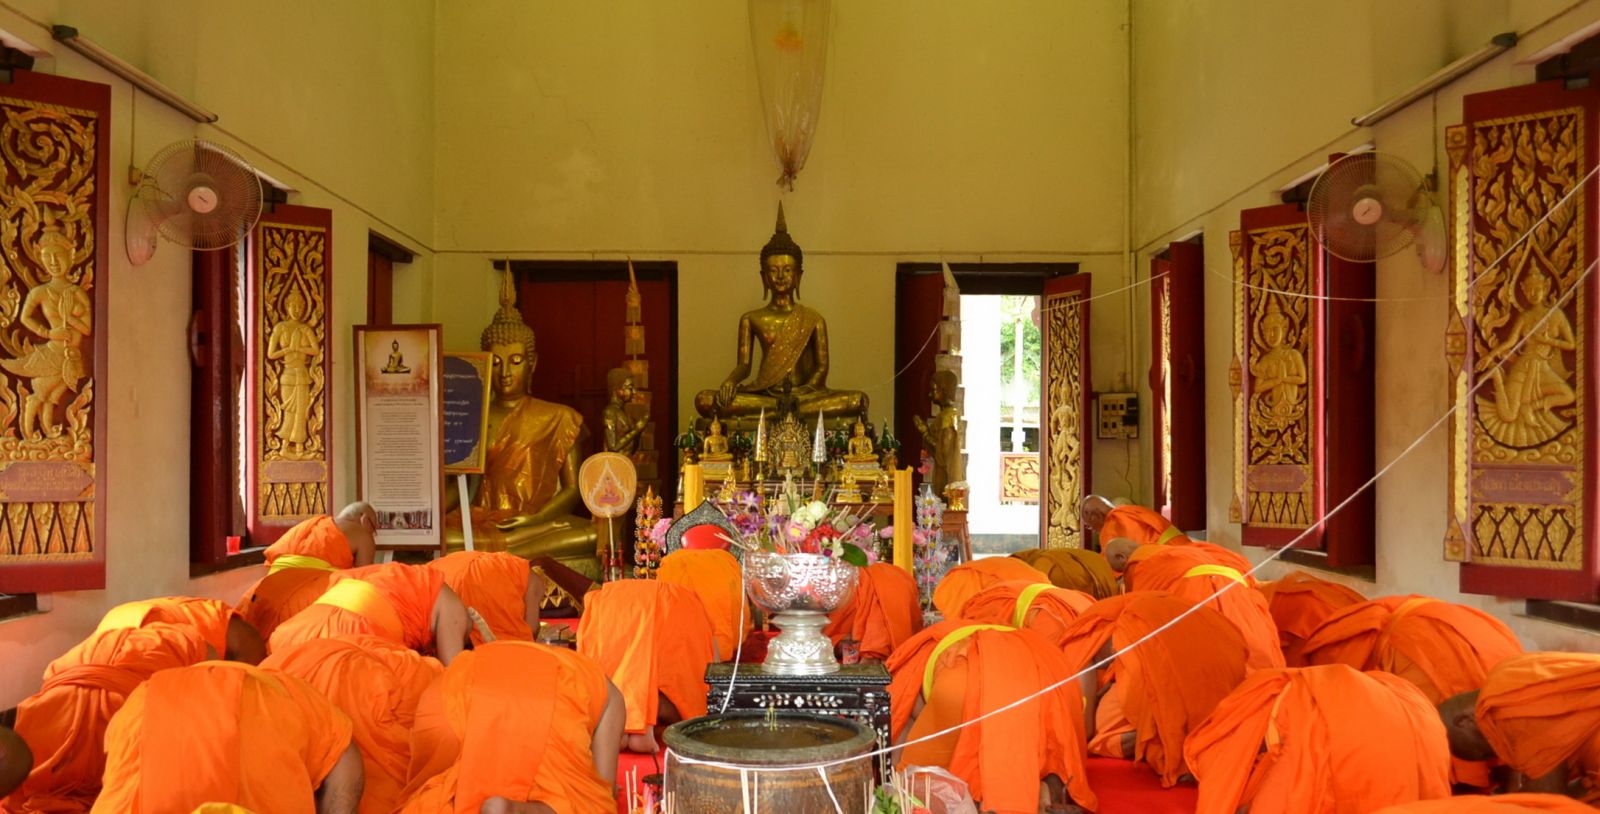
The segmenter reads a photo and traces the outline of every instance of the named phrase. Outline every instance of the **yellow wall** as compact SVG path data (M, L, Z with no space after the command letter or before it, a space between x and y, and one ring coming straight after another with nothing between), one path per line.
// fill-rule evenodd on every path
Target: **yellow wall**
M129 191L123 179L130 164L142 164L168 142L199 136L233 146L269 174L299 191L290 201L334 210L334 436L336 440L336 500L348 500L353 490L353 450L349 439L350 393L346 375L349 325L364 320L366 234L371 229L416 247L432 228L432 4L426 2L281 0L270 4L190 0L147 3L14 1L0 11L0 29L50 53L37 69L112 85L110 265L106 276L111 292L109 320L96 321L111 330L109 384L99 395L108 411L107 590L40 596L47 613L0 621L0 709L9 707L36 689L43 666L86 634L110 605L163 593L235 598L262 572L258 566L191 581L188 570L190 493L188 478L189 373L186 328L191 310L189 251L166 243L148 265L133 269L124 257L122 219ZM217 127L200 127L53 42L40 23L75 24L85 36L139 66L221 117ZM401 300L416 300L429 260L426 252L397 279Z
M1600 4L1477 0L1443 2L1246 3L1235 0L1198 0L1182 4L1134 0L1135 220L1141 261L1172 239L1203 229L1206 245L1206 335L1209 532L1211 541L1237 546L1239 527L1226 521L1232 467L1231 398L1226 377L1231 351L1232 286L1228 231L1237 228L1240 209L1277 203L1276 191L1324 164L1328 153L1371 143L1428 171L1444 159L1443 126L1460 121L1462 95L1533 81L1533 65L1518 62L1600 18ZM1378 297L1401 300L1377 304L1377 456L1379 466L1398 460L1377 486L1377 573L1375 582L1341 579L1367 594L1424 593L1481 606L1508 621L1530 647L1600 650L1600 636L1519 616L1522 602L1458 594L1457 566L1441 559L1445 511L1445 434L1428 434L1414 452L1400 457L1451 406L1446 393L1443 338L1447 280L1423 269L1409 250L1378 262ZM1372 128L1353 129L1349 121L1505 30L1524 36L1517 48Z

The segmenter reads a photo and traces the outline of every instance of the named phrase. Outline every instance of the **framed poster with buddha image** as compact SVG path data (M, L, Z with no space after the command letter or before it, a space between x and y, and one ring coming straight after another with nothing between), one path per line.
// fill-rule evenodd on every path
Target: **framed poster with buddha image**
M442 332L439 325L354 326L357 463L357 498L372 504L378 518L376 540L379 550L443 548L444 470L444 425Z

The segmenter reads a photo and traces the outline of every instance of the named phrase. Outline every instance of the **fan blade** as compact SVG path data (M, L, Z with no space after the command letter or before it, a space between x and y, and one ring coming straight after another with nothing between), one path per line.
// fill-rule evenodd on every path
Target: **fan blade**
M157 249L157 233L145 207L137 197L129 201L125 221L125 250L131 265L137 267L148 263L153 257Z

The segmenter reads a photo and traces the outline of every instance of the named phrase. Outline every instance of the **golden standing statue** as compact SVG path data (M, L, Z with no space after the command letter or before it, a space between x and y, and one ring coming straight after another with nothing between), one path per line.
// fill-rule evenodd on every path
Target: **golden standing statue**
M1307 368L1302 353L1287 344L1289 322L1276 303L1271 303L1261 322L1262 336L1269 350L1251 365L1251 390L1264 402L1266 415L1285 425L1298 419L1303 409L1301 388L1308 382Z
M933 459L934 465L931 481L935 493L947 497L947 486L966 481L959 410L956 404L958 393L958 381L953 371L941 370L934 373L930 388L930 400L940 407L939 414L930 421L918 416L913 417L913 421Z
M702 416L754 416L763 410L779 415L779 393L787 388L799 413L806 416L822 412L830 416L866 413L869 401L863 392L828 389L826 382L829 366L827 325L820 313L797 302L803 270L803 252L789 235L780 203L775 233L761 251L761 277L769 297L767 306L742 315L738 329L736 366L718 389L698 392L694 406ZM759 346L763 356L751 379L754 346Z
M87 293L67 276L72 264L74 248L69 238L53 225L47 225L38 241L38 259L50 278L29 290L23 301L19 315L19 324L47 341L30 347L22 358L0 361L0 365L13 374L30 379L29 393L24 404L20 430L24 438L34 440L62 435L63 427L54 422L55 410L67 391L75 392L88 373L81 345L92 332L92 303Z
M607 384L611 399L602 414L604 426L606 451L632 457L638 450L640 437L649 422L648 413L635 420L629 417L625 407L631 403L637 392L632 373L624 368L614 368L607 373Z
M583 456L581 442L584 432L581 416L572 408L537 399L527 393L537 362L535 335L516 309L512 277L507 271L502 281L499 311L481 336L480 347L492 355L493 396L489 408L486 466L471 504L476 549L481 550L506 550L523 557L549 556L591 578L601 578L596 533L590 521L572 515L581 498L578 489L578 468ZM447 545L453 549L463 548L459 513L452 513L446 532Z
M289 459L302 458L308 435L309 414L312 404L312 383L311 362L320 357L321 347L314 329L303 321L306 309L306 300L297 289L291 289L284 302L286 319L274 325L269 335L266 355L268 359L282 363L278 384L282 415L275 433L283 443L282 456Z

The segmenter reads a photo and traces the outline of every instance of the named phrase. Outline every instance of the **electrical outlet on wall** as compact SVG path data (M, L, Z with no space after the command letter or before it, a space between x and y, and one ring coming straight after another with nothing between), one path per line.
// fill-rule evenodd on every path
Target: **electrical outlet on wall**
M1137 438L1139 422L1139 399L1137 393L1127 392L1096 393L1097 438L1112 440Z

